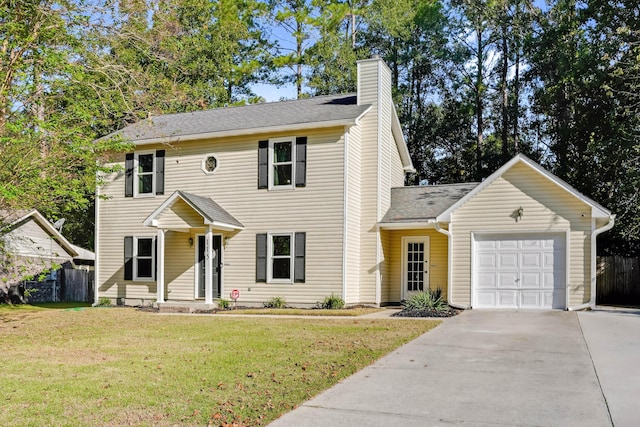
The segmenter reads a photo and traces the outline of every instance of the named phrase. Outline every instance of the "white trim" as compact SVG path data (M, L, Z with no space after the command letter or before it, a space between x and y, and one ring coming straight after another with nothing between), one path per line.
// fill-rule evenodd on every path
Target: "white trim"
M206 298L206 269L205 272L205 296L200 296L199 292L200 290L200 281L199 262L198 255L199 255L200 237L205 237L205 252L206 250L206 234L202 233L194 234L194 266L195 273L194 278L194 299ZM220 237L220 252L218 255L220 258L220 268L218 272L220 283L220 294L217 298L222 298L224 290L223 263L224 265L224 235L220 233L212 233L212 245L215 237ZM211 294L213 300L215 283L212 282ZM205 263L206 261L206 251L205 253Z
M377 181L376 196L377 200L376 213L376 223L381 220L381 184L382 180L381 175L381 150L382 140L381 117L381 106L382 102L381 85L381 67L382 59L376 58L377 63L376 72L377 70L376 92L377 114L376 118L377 138L376 145L377 143ZM375 281L375 303L380 306L381 300L381 271L380 267L382 255L381 252L381 238L380 231L376 229L376 258Z
M132 281L147 282L151 282L156 280L155 273L155 268L157 260L156 257L156 251L155 246L156 236L133 236L132 260L133 264L132 269ZM151 275L150 277L138 275L138 266L137 262L139 258L138 255L138 239L151 240L151 257L146 256L139 259L151 259Z
M297 149L296 136L288 136L284 137L272 138L268 140L268 190L295 190ZM274 184L275 176L275 168L274 145L278 143L291 143L291 158L289 162L282 162L279 164L291 164L291 184L282 184L276 185Z
M447 303L452 307L462 309L468 309L470 306L456 303L453 300L453 285L452 281L453 263L453 251L452 247L453 239L452 232L453 224L449 224L449 230L441 228L440 224L436 222L435 226L435 230L443 235L447 236Z
M438 227L438 223L433 219L429 219L428 221L422 222L415 221L413 222L402 222L384 223L380 222L376 224L377 229L398 230L425 229L433 229Z
M65 251L72 257L76 257L79 255L68 240L48 221L45 218L38 210L34 209L25 215L3 226L1 230L7 230L20 223L27 220L32 217L34 221L50 235L49 237L56 240Z
M295 131L347 126L350 127L357 124L362 117L369 112L370 108L368 108L355 118L316 122L287 124L289 125L267 126L247 129L247 128L222 131L200 133L177 136L140 139L130 139L137 146L141 146L161 143L168 144L180 142L218 138L237 136L244 136Z
M179 191L175 191L157 208L143 221L143 225L157 227L159 226L159 222L156 218L160 213L170 206L179 198L184 202L203 218L204 224L213 226L217 229L225 231L242 230L245 228L239 226L208 219L201 210L200 210L187 200ZM179 229L174 231L180 231Z
M601 218L608 218L612 215L609 211L594 201L585 196L553 174L545 169L522 154L518 154L463 197L436 218L437 222L450 222L452 213L480 192L516 164L522 162L566 191L592 208L592 217Z
M140 198L155 197L156 187L156 150L145 150L143 151L134 151L133 174L133 198ZM151 172L145 172L144 175L151 175L152 179L152 187L151 192L147 193L139 193L139 176L138 172L139 158L140 155L146 156L147 155L151 155L152 159L152 168Z
M608 222L603 226L599 228L596 228L596 223L595 218L592 218L591 229L591 246L590 255L591 259L590 266L590 298L588 303L582 304L577 306L569 307L568 311L581 310L589 308L593 310L596 306L597 278L597 237L598 235L611 229L615 223L615 215L611 215Z
M99 234L100 226L100 186L97 184L96 189L94 220L94 252L95 256L94 267L94 306L97 306L99 302L100 276L99 260L100 260L99 252L100 244ZM96 175L96 180L98 179Z
M206 235L203 233L194 233L194 266L195 270L194 285L194 299L203 298L199 295L200 281L200 275L199 256L200 236L204 237Z
M477 308L476 293L477 277L476 275L477 253L476 249L477 237L494 236L506 236L520 238L527 235L564 237L564 242L565 248L564 265L565 273L564 277L565 299L563 310L569 308L570 274L570 229L552 230L541 230L529 229L527 230L508 231L502 230L489 230L471 231L470 241L471 249L470 267L471 277L470 294L471 308Z
M294 274L295 252L295 232L274 232L272 233L267 233L267 283L288 283L286 284L294 283ZM288 236L290 239L290 252L289 256L290 262L290 275L289 279L274 279L273 277L273 238L278 236ZM280 256L275 259L282 259L287 258L284 256Z
M157 302L161 303L165 302L164 294L165 294L165 235L166 231L162 229L158 229L157 232L156 243L157 241L157 256L156 260L157 264L157 276L156 280L157 292Z
M201 169L205 175L213 175L219 167L219 164L217 156L213 153L209 153L204 155L202 160L201 163ZM212 171L208 171L206 168L206 164L207 160L209 157L213 157L215 160L216 165Z
M423 281L423 290L427 290L430 289L430 273L431 269L430 264L430 236L422 235L417 236L403 236L401 239L402 250L401 248L401 276L400 280L401 286L401 299L404 300L409 296L409 292L407 288L407 243L412 242L424 243L424 258L423 271L426 264L426 272L424 272Z
M347 254L348 248L347 242L348 222L348 216L349 212L348 207L349 194L348 190L349 186L349 181L348 177L349 173L349 164L348 145L349 129L345 126L344 136L343 159L343 210L344 208L343 217L342 255L342 297L343 301L347 301L347 266L348 258Z
M210 225L205 235L205 304L212 304L213 300L213 231Z

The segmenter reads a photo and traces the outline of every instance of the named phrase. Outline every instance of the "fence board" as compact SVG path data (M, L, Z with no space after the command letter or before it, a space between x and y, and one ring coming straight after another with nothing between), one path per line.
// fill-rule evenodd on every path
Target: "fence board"
M629 258L617 256L610 256L606 257L598 257L597 281L596 302L599 304L613 304L640 305L640 258Z
M63 292L62 301L93 302L93 271L70 269L63 269Z

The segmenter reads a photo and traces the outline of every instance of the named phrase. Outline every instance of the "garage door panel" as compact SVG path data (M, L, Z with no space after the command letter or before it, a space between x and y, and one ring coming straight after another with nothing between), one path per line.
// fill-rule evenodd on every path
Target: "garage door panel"
M518 253L499 253L497 259L498 257L498 261L497 268L502 269L510 268L517 269L518 267Z
M541 308L543 300L543 292L540 291L524 290L520 292L520 308Z
M474 248L476 261L474 290L476 307L487 308L565 308L566 291L565 284L565 266L566 252L564 248L565 236L558 234L541 234L505 235L495 234L493 235L477 236Z
M504 291L502 290L497 292L498 296L498 303L499 307L504 308L518 308L517 302L518 296L518 292L514 290L508 291Z
M493 253L488 253L490 254L482 253L484 254L479 254L478 259L478 267L481 269L495 269L497 266L497 254Z

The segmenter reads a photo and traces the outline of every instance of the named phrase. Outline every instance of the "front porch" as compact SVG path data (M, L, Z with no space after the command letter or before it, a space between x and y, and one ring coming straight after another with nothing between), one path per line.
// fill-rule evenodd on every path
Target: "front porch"
M214 301L224 293L223 266L225 242L243 229L243 225L211 199L179 191L176 191L144 221L144 226L157 228L156 247L156 303L161 311L178 312L189 312L210 310L218 306Z

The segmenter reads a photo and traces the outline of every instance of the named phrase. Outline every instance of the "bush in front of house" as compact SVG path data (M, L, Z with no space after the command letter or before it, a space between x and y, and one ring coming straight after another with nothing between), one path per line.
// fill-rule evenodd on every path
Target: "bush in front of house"
M273 297L263 304L265 308L276 308L274 309L286 308L286 302L284 298L279 296L274 296L276 297Z
M222 298L220 298L217 303L219 309L220 308L222 310L228 310L230 306L230 300Z
M317 307L321 309L342 309L345 305L345 301L341 297L337 296L332 293L330 296L325 297L323 301L317 303Z
M402 303L403 309L408 310L432 310L439 311L446 310L448 307L447 301L442 298L442 290L439 288L435 290L426 290L412 294L405 300Z

